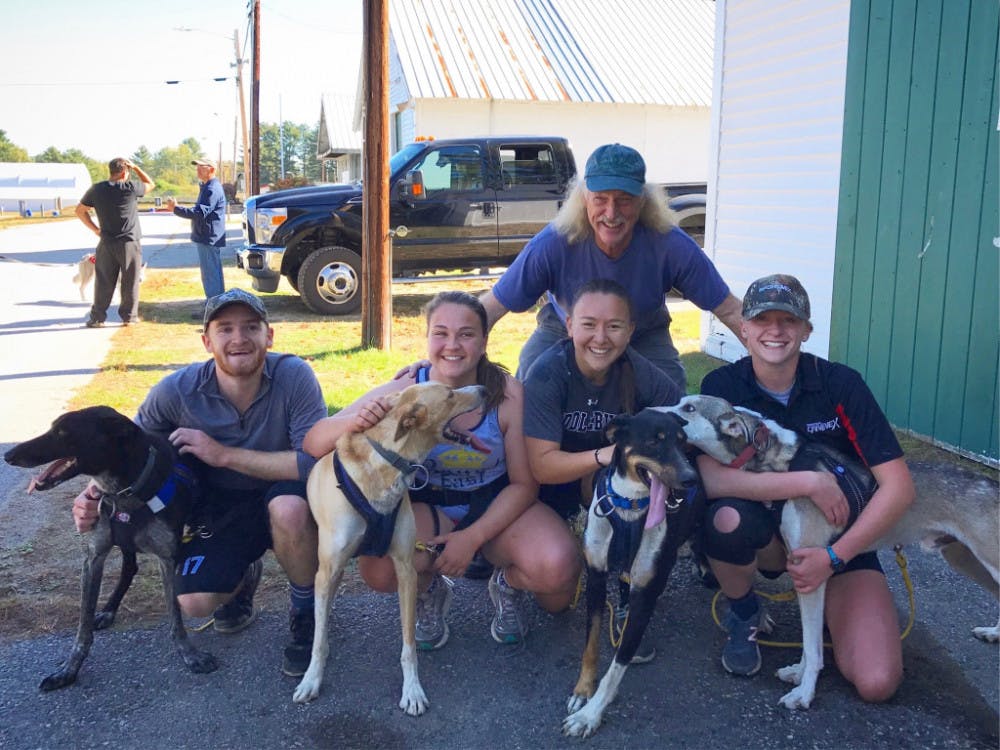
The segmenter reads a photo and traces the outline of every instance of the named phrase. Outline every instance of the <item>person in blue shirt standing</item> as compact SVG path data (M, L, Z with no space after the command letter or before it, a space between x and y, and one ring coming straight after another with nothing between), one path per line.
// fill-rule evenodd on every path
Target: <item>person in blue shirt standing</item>
M216 176L216 163L206 159L197 159L190 162L196 166L200 189L196 203L190 207L179 207L173 198L167 198L167 208L177 216L192 220L191 240L198 248L201 279L206 300L225 292L220 249L226 245L226 200L223 188ZM192 313L192 318L201 320L203 313L199 310Z

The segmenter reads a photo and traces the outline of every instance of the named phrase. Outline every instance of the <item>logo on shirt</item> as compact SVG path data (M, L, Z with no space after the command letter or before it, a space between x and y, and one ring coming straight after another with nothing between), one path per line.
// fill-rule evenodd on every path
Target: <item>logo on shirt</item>
M589 412L585 411L566 412L563 416L563 425L565 430L573 432L590 432L603 431L607 424L616 416L612 413L600 411Z
M840 429L839 417L834 417L833 419L823 422L806 423L806 429L809 434L813 434L832 431Z
M440 453L437 458L442 469L449 469L468 470L479 469L483 466L488 457L487 455L471 449L461 448L454 448Z

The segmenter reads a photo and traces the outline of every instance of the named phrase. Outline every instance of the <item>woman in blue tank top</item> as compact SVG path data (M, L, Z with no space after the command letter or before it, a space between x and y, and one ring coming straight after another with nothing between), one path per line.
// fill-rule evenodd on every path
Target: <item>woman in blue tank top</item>
M416 635L420 649L441 648L450 636L446 618L452 597L452 583L446 576L461 576L479 549L495 569L488 586L496 610L490 634L500 643L518 643L529 629L524 594L532 591L539 606L550 612L563 611L572 601L581 567L577 543L556 512L537 500L538 486L530 472L523 434L523 394L521 384L487 357L487 314L477 298L464 292L444 292L433 298L426 308L429 365L379 386L340 412L317 423L305 438L304 448L314 456L326 455L344 432L364 430L380 421L388 411L385 397L419 381L434 380L455 387L477 384L487 389L487 414L478 425L466 425L492 451L488 454L448 443L438 446L424 462L430 476L426 487L410 492L419 545L435 550L419 550L414 559L422 592L418 599ZM394 592L397 586L393 565L389 557L360 557L359 569L367 584L379 592Z

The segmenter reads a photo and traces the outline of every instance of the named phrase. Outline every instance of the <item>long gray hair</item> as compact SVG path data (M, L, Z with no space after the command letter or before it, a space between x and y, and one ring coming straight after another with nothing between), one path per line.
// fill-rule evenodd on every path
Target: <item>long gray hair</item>
M588 219L586 205L586 197L589 192L581 178L576 178L571 187L567 197L553 222L555 229L572 243L579 242L592 234L592 228ZM665 191L661 187L646 182L643 189L642 202L638 223L660 233L665 233L677 225L674 213L669 207Z

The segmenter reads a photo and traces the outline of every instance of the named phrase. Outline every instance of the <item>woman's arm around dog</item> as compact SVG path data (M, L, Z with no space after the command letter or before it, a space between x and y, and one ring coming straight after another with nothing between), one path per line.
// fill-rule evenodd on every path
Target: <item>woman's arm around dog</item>
M878 483L878 489L857 519L832 546L838 557L847 563L857 555L872 548L876 541L886 534L905 514L914 500L915 490L908 468L903 457L870 468ZM825 548L813 547L792 550L788 558L787 569L799 593L808 593L814 590L832 575L829 556Z

